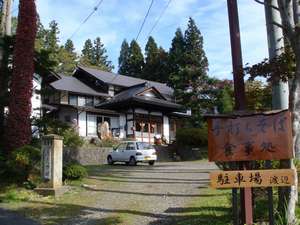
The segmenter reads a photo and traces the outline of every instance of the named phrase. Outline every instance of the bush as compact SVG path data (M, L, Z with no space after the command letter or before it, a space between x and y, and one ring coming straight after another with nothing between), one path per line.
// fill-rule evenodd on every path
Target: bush
M33 125L37 127L40 134L42 135L55 134L63 137L63 140L64 146L70 147L74 148L82 146L84 143L84 139L78 135L78 133L75 128L66 123L56 119L45 117L42 118L33 120ZM36 141L34 142L38 144L38 140L34 140Z
M207 146L208 137L207 128L205 125L203 128L182 128L176 131L176 143L180 146L189 146L196 147Z
M69 164L65 166L64 165L63 172L63 176L64 180L68 179L69 180L80 180L88 175L87 172L86 168L82 166L79 164Z
M81 147L84 143L84 139L78 135L78 134L73 128L69 128L65 130L60 134L63 138L63 142L64 146L75 148L77 147Z
M27 180L28 179L30 174L39 172L39 168L41 157L41 150L29 145L26 145L13 151L12 152L7 163L8 164L8 168L10 168L10 172L17 176L23 180Z

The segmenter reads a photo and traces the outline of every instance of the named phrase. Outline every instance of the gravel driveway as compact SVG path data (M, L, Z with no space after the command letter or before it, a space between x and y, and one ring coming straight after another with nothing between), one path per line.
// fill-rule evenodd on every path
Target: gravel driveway
M157 163L154 167L142 164L132 167L119 164L98 169L94 168L90 178L98 181L93 185L84 185L88 194L96 199L95 204L82 210L79 215L63 224L71 225L80 224L84 225L113 224L138 225L151 224L165 224L172 216L176 215L176 211L167 209L171 209L181 208L192 202L194 197L200 196L201 190L208 185L209 171L216 168L213 163L199 162L181 162Z

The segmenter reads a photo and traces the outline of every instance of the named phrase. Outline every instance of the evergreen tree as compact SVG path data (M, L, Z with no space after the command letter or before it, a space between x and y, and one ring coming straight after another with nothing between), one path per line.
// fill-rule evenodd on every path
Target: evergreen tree
M83 65L88 66L92 65L93 61L94 61L93 56L93 45L91 39L87 39L84 44L82 51L82 54L80 59L80 63Z
M49 58L56 63L56 66L55 71L60 62L59 61L58 56L60 48L59 43L59 38L58 36L60 32L58 26L58 24L55 20L51 21L49 25L49 29L46 30L45 36L45 40L44 47L50 54L49 53Z
M125 38L125 40L123 40L121 47L119 59L118 58L119 68L118 73L124 75L129 75L129 64L130 52L130 48L128 43Z
M64 47L65 50L69 53L75 55L76 54L75 51L74 45L72 40L70 39L68 39L65 44Z
M76 67L77 55L75 51L74 45L72 41L73 40L68 39L65 44L65 45L60 47L58 55L58 58L60 63L58 69L57 67L57 72L62 73L66 75L71 75L75 69Z
M94 40L93 53L93 57L94 61L92 65L100 69L100 70L109 71L109 72L114 68L111 63L111 61L108 61L108 57L106 54L107 50L104 47L104 45L99 37L98 37Z
M159 73L158 69L159 59L159 51L156 43L153 37L151 36L150 36L146 45L145 50L145 64L143 68L143 73L142 77L143 79L152 80L157 80L159 79L158 75Z
M170 51L170 59L172 72L170 77L171 85L174 89L176 98L178 102L183 104L192 110L192 117L191 121L193 126L201 126L202 118L201 114L207 110L201 106L202 101L201 96L204 87L206 86L208 78L207 74L208 68L208 62L203 47L203 38L193 19L191 17L188 22L188 26L185 32L182 44L182 37L178 29L172 43L172 47Z
M155 80L156 81L164 83L167 83L169 80L169 75L168 58L168 54L161 46L158 50L158 60L159 60L158 64L157 71L159 71L159 73Z
M142 77L142 73L144 64L144 58L140 47L136 41L134 40L132 40L130 44L129 54L129 58L128 71L129 71L128 75L134 77Z
M173 87L174 88L176 88L177 78L176 76L178 75L180 68L180 67L184 65L183 60L184 62L184 51L185 53L184 44L185 46L184 38L183 34L180 28L178 28L175 33L175 37L173 38L171 47L169 51L168 63L169 67L169 85Z
M92 67L97 69L106 71L110 71L114 68L110 61L107 60L108 56L106 54L106 50L101 42L101 40L98 36L94 41L94 46L90 39L86 40L82 51L82 55L80 61L81 64L85 66Z

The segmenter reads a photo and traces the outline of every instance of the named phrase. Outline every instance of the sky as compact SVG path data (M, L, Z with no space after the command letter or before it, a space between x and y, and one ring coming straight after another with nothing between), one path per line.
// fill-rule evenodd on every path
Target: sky
M230 41L226 0L171 0L171 3L158 24L151 34L157 43L165 49L169 49L176 30L179 26L184 31L190 16L194 19L204 38L204 47L209 63L209 75L221 79L232 79L232 71ZM92 40L99 36L105 45L109 59L115 66L115 71L117 71L120 48L122 42L125 38L129 42L136 37L139 29L150 4L151 0L104 0L99 8L94 14L79 30L72 39L75 45L77 53L80 53L85 40L89 38ZM266 32L264 10L263 6L251 0L238 0L243 60L244 65L245 63L253 64L259 62L263 59L268 57L268 53ZM71 37L74 32L83 21L92 11L100 0L36 0L38 12L42 22L46 28L51 20L57 20L60 30L60 44L64 44L67 39ZM169 0L154 0L149 16L139 37L138 41L142 49L144 49L150 31L157 18ZM17 1L14 1L13 11L17 8Z

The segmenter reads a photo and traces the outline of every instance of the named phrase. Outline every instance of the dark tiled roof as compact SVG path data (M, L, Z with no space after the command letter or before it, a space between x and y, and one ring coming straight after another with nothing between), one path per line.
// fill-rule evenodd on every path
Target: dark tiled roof
M106 83L119 86L125 87L129 87L147 82L152 86L153 86L161 93L165 95L172 96L173 94L173 89L167 86L166 84L137 78L121 75L114 73L102 71L96 69L88 68L83 66L79 66L78 68L83 70L100 80L101 80Z
M175 111L177 110L181 110L183 109L182 105L177 104L167 100L158 98L150 97L143 96L138 94L150 88L149 83L145 82L140 84L139 84L132 87L116 95L111 99L105 102L98 105L97 107L102 108L113 108L118 107L120 103L124 104L124 103L129 102L144 103L142 104L154 105L158 107L171 109ZM154 88L156 87L151 87Z
M51 83L50 84L52 87L58 90L67 91L76 93L80 93L89 95L98 96L110 96L106 93L97 92L77 79L75 77L62 75L60 74L61 79L58 80Z

